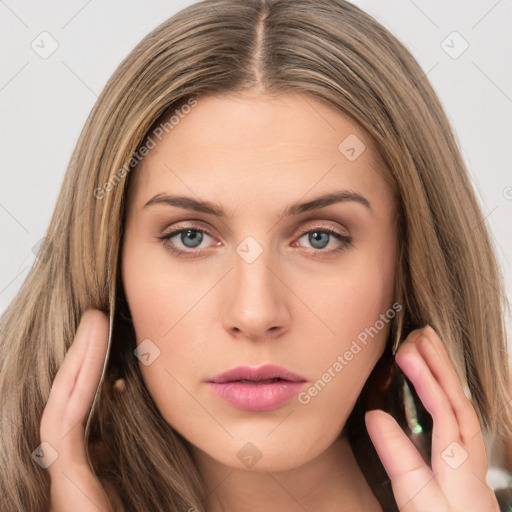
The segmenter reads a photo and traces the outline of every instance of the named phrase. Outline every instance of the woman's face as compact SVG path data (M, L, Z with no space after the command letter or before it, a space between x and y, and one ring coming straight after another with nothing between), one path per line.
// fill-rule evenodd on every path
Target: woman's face
M397 253L394 197L382 174L382 163L367 136L350 119L309 96L287 94L276 99L261 94L199 98L192 108L180 111L165 136L147 154L132 175L122 259L123 282L136 333L140 368L150 393L165 419L192 444L193 455L237 468L277 471L299 466L324 452L338 437L371 370L383 352L393 317L393 290ZM283 370L258 372L262 365L277 365ZM246 372L218 376L236 367L245 367Z

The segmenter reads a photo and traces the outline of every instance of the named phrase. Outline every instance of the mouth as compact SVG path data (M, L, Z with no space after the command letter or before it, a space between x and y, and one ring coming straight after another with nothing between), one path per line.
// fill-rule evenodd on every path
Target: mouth
M306 382L305 378L281 367L273 365L265 365L257 368L245 366L234 368L224 373L215 376L207 381L214 393L230 405L236 408L248 411L260 412L278 409L288 403L293 397L297 395Z
M241 379L234 382L238 382L252 384L270 384L274 382L283 381L285 381L285 379L275 378L271 379L261 380L255 380Z
M300 382L306 382L305 378L299 375L279 366L267 364L256 368L248 366L239 366L211 378L208 382L221 383L231 382L264 383L269 383L277 381Z

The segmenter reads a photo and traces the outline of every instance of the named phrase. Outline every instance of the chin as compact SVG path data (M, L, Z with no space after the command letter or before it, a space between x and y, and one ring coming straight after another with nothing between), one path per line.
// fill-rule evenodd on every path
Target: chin
M212 444L208 446L200 446L194 445L193 452L201 451L212 459L228 467L238 470L244 470L252 472L272 472L287 471L301 466L312 460L328 448L335 440L328 439L323 431L314 437L310 431L304 431L303 435L287 436L279 436L275 432L270 434L266 431L264 435L260 433L246 437L242 440L236 437L226 442L220 442L220 440L212 440Z

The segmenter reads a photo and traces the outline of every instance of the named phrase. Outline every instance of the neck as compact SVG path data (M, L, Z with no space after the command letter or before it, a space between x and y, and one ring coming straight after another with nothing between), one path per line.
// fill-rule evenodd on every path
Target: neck
M287 471L271 472L260 472L234 469L223 465L195 447L191 447L200 473L206 485L207 502L205 507L208 512L266 512L270 510L279 510L283 512L296 512L305 510L309 512L339 512L344 510L354 512L383 512L359 467L346 438L340 437L323 453L299 467Z

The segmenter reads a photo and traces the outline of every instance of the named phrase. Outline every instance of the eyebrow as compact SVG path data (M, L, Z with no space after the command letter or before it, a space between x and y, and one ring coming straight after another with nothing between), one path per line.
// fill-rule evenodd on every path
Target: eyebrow
M345 202L354 202L363 206L372 211L370 202L363 196L353 191L347 190L340 190L335 192L323 195L306 202L297 202L292 204L285 208L284 212L279 216L279 220L290 216L297 215L306 212L320 209L336 203ZM232 215L227 215L221 206L215 204L208 201L200 200L186 196L170 195L161 193L156 195L145 204L144 208L157 204L165 204L202 213L210 214L219 217L227 217L231 219Z

